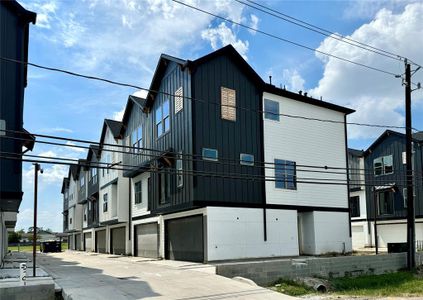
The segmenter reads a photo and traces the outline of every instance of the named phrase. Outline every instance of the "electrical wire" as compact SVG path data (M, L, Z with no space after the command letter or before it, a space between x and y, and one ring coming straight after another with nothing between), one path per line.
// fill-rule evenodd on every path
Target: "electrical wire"
M177 0L171 0L174 2L203 13L233 24L253 31L267 36L281 41L287 43L315 52L346 62L359 66L375 71L377 71L389 75L396 77L398 74L378 68L374 67L361 63L357 62L326 52L307 46L273 34L252 27L239 22L234 21L206 10L200 8Z

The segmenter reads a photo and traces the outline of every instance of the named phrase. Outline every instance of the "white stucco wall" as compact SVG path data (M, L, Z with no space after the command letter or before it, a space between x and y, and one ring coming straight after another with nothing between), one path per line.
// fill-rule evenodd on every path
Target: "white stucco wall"
M290 210L267 210L267 241L264 241L263 214L263 209L247 208L235 208L207 207L207 261L230 259L281 256L294 256L298 254L297 216L296 211Z
M346 173L342 174L314 173L301 171L307 169L298 165L328 166L346 168L346 155L344 125L337 123L325 123L281 116L279 121L275 121L264 118L264 149L266 162L272 162L276 159L295 161L297 165L297 180L301 182L301 178L313 178L317 180L322 178L343 180L347 179ZM275 182L266 181L266 191L267 203L278 204L348 208L347 185L320 185L297 182L297 190L275 189ZM305 117L334 120L344 122L344 114L339 112L271 94L265 92L263 98L279 102L280 113L294 115L300 115ZM265 176L275 177L275 170L268 168Z
M352 229L352 246L354 250L370 246L371 244L370 235L368 229L368 225L367 221L361 221L357 222L353 222L351 223Z
M132 178L131 183L131 203L132 207L131 211L132 217L136 217L148 214L150 212L147 210L148 204L148 183L149 173L144 173ZM142 187L142 202L138 204L135 204L135 183L139 181L141 181Z

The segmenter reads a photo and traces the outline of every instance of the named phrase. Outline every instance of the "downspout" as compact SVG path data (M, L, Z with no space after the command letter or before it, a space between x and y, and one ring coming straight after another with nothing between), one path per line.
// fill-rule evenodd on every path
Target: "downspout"
M266 182L265 180L261 182L262 188L262 193L263 225L263 230L264 240L266 243L267 239L267 220L266 205L267 201L266 200ZM260 113L260 117L261 137L261 162L265 162L264 147L264 124L263 113ZM259 100L260 106L259 110L260 112L263 108L263 98L264 96L263 91L260 94L260 102ZM261 172L263 172L262 176L263 174L265 177L265 164L263 163L263 168L261 168Z
M128 221L128 233L129 241L131 241L132 227L132 205L131 186L132 178L128 178L129 182L128 187L129 203L128 214L129 212ZM131 244L131 253L133 248ZM132 255L134 254L133 252Z
M344 115L344 131L345 145L346 165L347 185L347 195L348 211L349 229L349 233L350 239L352 236L351 215L350 202L350 187L349 168L349 164L348 149L347 130L347 117L345 113Z

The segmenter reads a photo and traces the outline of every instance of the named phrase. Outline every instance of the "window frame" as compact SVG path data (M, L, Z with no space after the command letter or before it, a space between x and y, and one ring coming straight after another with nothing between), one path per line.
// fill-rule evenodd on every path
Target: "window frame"
M264 98L264 119L271 120L271 121L280 122L280 104L278 101ZM277 112L271 112L271 111L267 109L266 104L276 104L277 106Z
M277 189L292 190L297 190L297 183L296 166L296 162L294 161L285 160L281 159L274 159L275 169L275 188ZM287 167L292 165L292 170L291 170ZM292 181L288 179L292 177ZM278 179L279 176L282 179ZM292 173L292 175L290 171L292 171ZM279 184L283 184L283 186L281 185Z
M134 183L134 204L137 205L142 204L142 180L140 180ZM139 190L137 190L137 185L139 188Z
M183 166L182 151L180 151L177 156L176 163L175 162L176 176L176 184L177 188L182 188L183 186L184 181L183 178Z
M203 160L212 161L218 161L218 157L219 157L218 151L217 149L209 148L202 148L202 158ZM216 158L210 157L211 156L207 156L204 154L208 151L216 152L215 153Z
M106 194L103 194L103 213L108 212L108 193L104 193Z
M255 164L255 159L253 154L241 153L240 154L240 164L246 166L254 166ZM251 160L247 160L243 159L243 155L245 158L245 156L250 157L253 159Z
M135 153L139 153L143 150L142 149L139 149L143 147L143 127L141 124L135 128L132 132L130 136L130 147L132 147L130 152Z
M390 155L386 155L378 157L373 159L373 173L375 177L381 176L394 174L394 163L393 156L391 153ZM390 171L387 172L387 167L391 167ZM389 159L390 164L388 166L387 162ZM377 163L381 165L376 167Z
M381 216L390 216L394 215L395 211L395 198L394 193L388 190L378 191L378 215ZM389 195L389 199L388 199L391 203L391 208L392 212L385 212L385 210L382 214L381 207L381 199L380 195L383 194L384 196L383 201L386 202L386 197L387 193Z
M156 138L158 139L160 138L170 131L170 119L171 111L170 100L166 97L158 106L155 110L154 116L155 120L155 124ZM167 110L167 115L165 115L165 104L167 104L168 112ZM159 118L158 113L160 113L160 117ZM158 130L160 126L161 130ZM166 124L168 124L167 126L166 128Z
M181 86L175 91L174 96L174 107L175 115L180 112L183 111L184 105L183 87Z
M350 211L351 217L360 217L361 213L360 210L360 197L358 196L351 196L349 200L350 200ZM357 205L354 206L356 209L356 211L353 210L353 205L352 204L354 200L357 201Z
M236 90L222 86L220 88L220 107L221 105L220 115L222 120L228 120L226 121L236 122L237 118L237 101ZM233 102L233 104L230 103Z

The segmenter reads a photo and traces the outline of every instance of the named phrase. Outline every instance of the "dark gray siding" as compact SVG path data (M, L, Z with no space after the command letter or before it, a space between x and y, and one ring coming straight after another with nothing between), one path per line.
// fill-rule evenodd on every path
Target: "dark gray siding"
M253 154L256 162L263 162L262 115L256 112L261 110L261 90L226 56L219 56L200 65L195 71L192 76L193 97L211 103L207 104L197 101L193 101L193 152L201 157L203 147L217 149L219 154L219 162L213 162L199 161L194 163L195 171L215 172L224 174L239 173L246 175L260 176L264 175L262 168L247 166L239 166L240 153ZM198 176L194 177L194 200L225 205L229 203L258 204L264 202L264 182L259 180L253 181L224 178ZM236 106L250 109L254 111L237 109L235 122L221 119L221 98L221 86L236 90ZM234 160L223 162L230 165L222 165L222 158Z
M374 213L374 197L373 186L382 186L394 183L398 189L394 194L394 214L391 216L379 216L380 219L386 219L405 218L407 214L407 210L404 206L404 200L403 189L406 188L406 166L402 161L402 152L405 152L405 137L393 134L393 135L388 136L369 153L365 158L366 180L366 185L367 213L369 219L373 219ZM417 174L414 183L416 216L423 216L423 202L422 179L421 175L422 167L422 154L421 147L415 144L415 152L413 155L415 170ZM377 176L374 175L373 164L375 158L393 154L393 174Z
M20 131L23 129L23 105L25 81L25 70L24 65L8 62L0 61L0 119L6 120L6 129ZM0 4L0 56L20 60L24 60L25 54L25 27L16 15L6 8L4 4ZM20 161L0 159L0 209L17 211L22 198L21 173L22 165ZM0 138L0 151L4 152L21 153L22 146L20 141L2 138ZM11 204L7 200L12 200ZM13 135L9 132L8 135Z
M125 142L134 130L141 123L143 128L144 148L148 148L155 149L155 151L145 151L140 154L125 154L124 159L124 163L131 166L135 166L140 165L157 157L161 153L169 150L173 152L177 152L182 151L183 154L192 155L192 140L191 133L192 129L191 116L191 103L188 99L184 98L183 110L175 114L174 97L168 96L167 93L173 95L178 88L183 87L183 93L184 97L191 97L191 88L190 75L187 69L182 70L181 66L174 62L169 62L153 105L148 113L143 113L137 105L134 105L125 131ZM189 207L191 204L193 183L191 176L184 175L183 184L182 188L176 188L176 174L171 174L170 191L170 201L165 204L159 205L159 174L156 172L151 172L150 176L151 188L151 199L149 207L152 212L162 212L170 210L176 210L182 207ZM155 109L168 98L170 102L170 130L166 133L158 138L155 127ZM183 165L184 170L192 170L192 162L188 160L184 160ZM153 161L153 165L158 163Z

